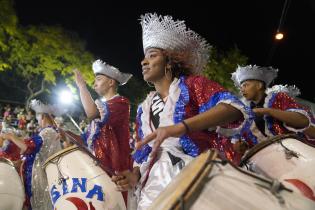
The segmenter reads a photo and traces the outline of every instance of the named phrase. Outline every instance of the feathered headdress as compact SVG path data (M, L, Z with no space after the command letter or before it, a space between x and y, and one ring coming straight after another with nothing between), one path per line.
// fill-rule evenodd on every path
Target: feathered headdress
M299 89L299 88L294 85L283 85L279 84L281 85L275 85L270 88L269 87L266 91L266 94L275 93L284 92L288 94L288 95L292 97L296 97L300 95L301 93Z
M185 62L192 67L192 73L199 74L201 73L209 58L209 54L210 46L205 40L192 30L188 29L183 21L174 21L171 16L159 16L156 14L147 13L140 18L143 34L143 47L145 52L150 48L158 48L174 52L185 53L188 55L188 60L182 62Z
M132 76L132 74L124 73L121 72L116 68L106 63L99 59L95 61L92 66L95 75L96 74L103 74L109 77L114 79L119 82L119 85L123 85L127 83L127 82Z
M36 99L33 99L30 103L30 108L36 112L36 114L44 113L51 114L55 116L61 116L64 112L63 110L59 108L55 105L49 105L45 104L40 101Z
M249 65L247 66L238 66L235 72L233 73L231 78L234 82L235 86L240 87L242 83L243 82L247 80L256 80L263 81L266 85L267 88L271 83L277 76L278 70L271 67L264 67L253 65Z

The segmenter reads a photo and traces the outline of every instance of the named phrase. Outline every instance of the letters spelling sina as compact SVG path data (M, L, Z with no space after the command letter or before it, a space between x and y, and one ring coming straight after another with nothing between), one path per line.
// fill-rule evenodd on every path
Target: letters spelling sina
M76 193L79 191L83 193L86 193L85 198L87 198L92 199L95 195L99 201L104 201L104 195L103 191L102 186L94 184L94 185L91 189L87 189L87 184L86 186L87 178L72 178L66 181L63 181L62 185L62 189L58 190L56 186L54 185L53 184L50 190L51 198L53 202L54 205L58 199L63 195L70 193ZM70 190L71 185L72 183L72 187Z

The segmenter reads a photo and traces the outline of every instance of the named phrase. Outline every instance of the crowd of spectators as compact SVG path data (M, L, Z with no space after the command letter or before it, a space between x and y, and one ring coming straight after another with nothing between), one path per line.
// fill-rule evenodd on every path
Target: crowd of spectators
M0 104L0 114L1 112L0 118L2 130L2 132L6 132L8 130L14 130L14 132L22 136L30 136L36 132L37 126L38 126L36 122L34 113L31 110L27 111L25 109L22 105L4 104Z

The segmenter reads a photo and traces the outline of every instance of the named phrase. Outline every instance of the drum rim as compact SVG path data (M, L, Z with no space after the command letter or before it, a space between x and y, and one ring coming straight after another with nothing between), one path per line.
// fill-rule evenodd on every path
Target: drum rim
M183 201L186 205L188 201L195 198L192 195L202 187L199 183L203 181L207 176L210 171L212 170L213 164L209 164L210 161L215 160L218 156L217 150L213 150L211 149L199 155L196 159L192 160L194 161L198 161L198 157L202 157L201 161L203 162L199 164L195 164L194 167L191 167L191 170L196 171L193 175L189 176L188 175L188 180L184 182L180 182L178 186L174 189L173 190L172 195L169 199L165 201L161 209L179 209L180 206ZM155 202L160 203L158 199L156 199Z
M45 167L52 161L58 157L69 153L76 150L79 150L79 147L77 145L73 145L71 146L66 148L54 154L49 157L48 158L44 163L43 166L43 168L47 168Z
M249 160L252 157L257 153L266 147L274 143L282 140L288 138L294 138L298 140L301 140L302 138L296 134L295 133L291 133L289 134L285 134L279 135L272 137L269 139L261 142L257 144L250 149L242 156L239 166L241 167L245 165Z
M13 162L13 161L10 160L6 158L2 157L0 157L0 162L6 163L11 166L15 168L15 166Z

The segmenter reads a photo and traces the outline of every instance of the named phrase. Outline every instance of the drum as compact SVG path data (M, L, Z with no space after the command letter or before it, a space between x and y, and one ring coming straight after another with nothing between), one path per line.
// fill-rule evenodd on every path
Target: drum
M0 158L0 209L3 210L20 210L22 209L25 197L24 188L21 180L13 164L10 160L4 158Z
M312 201L286 188L281 183L263 177L234 166L229 163L217 158L217 154L214 149L202 154L196 158L183 169L157 198L149 209L154 210L186 209L199 210L207 209L216 210L233 210L237 209L248 210L262 210L271 209L275 210L290 209L299 209L308 210L315 209L315 202Z
M113 209L122 210L126 209L122 194L116 190L116 185L112 182L110 177L97 165L89 155L81 151L78 147L74 145L63 150L55 154L47 159L44 165L45 170L47 175L49 188L52 201L55 209L60 210L78 210L76 209L96 210Z
M302 142L297 135L291 134L286 134L273 137L256 145L252 148L242 157L241 166L247 167L251 171L262 174L268 177L281 181L289 187L294 190L301 193L307 197L315 201L315 148Z

